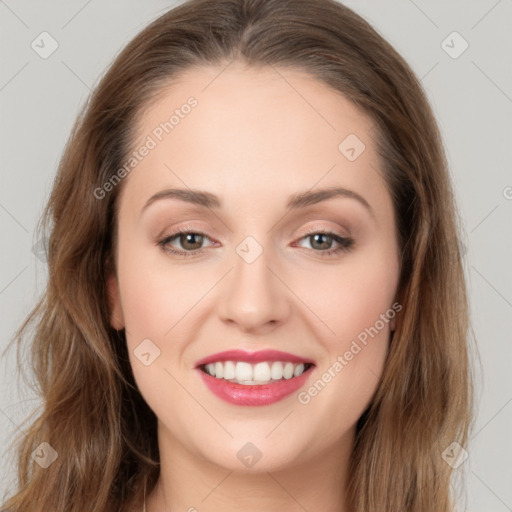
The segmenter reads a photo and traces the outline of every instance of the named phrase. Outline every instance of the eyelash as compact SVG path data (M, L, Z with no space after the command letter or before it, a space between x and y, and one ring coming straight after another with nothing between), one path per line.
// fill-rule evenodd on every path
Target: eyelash
M340 245L335 249L323 250L325 251L311 249L312 251L317 253L322 257L327 257L335 255L342 252L348 252L353 248L354 240L349 237L343 237L332 232L326 231L313 230L303 235L299 241L312 235L317 234L327 235ZM157 243L165 253L167 253L182 257L192 257L204 253L204 249L199 249L192 251L178 251L169 247L168 244L181 234L193 234L202 236L208 239L208 236L203 233L185 228L181 228L159 240Z

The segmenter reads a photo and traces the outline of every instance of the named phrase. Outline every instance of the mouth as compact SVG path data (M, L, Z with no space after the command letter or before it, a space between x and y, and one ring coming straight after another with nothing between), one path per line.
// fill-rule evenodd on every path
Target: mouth
M211 355L197 362L195 368L199 373L203 381L212 393L226 402L236 405L268 405L283 399L302 387L309 378L315 366L313 361L288 353L271 350L252 352L234 350Z

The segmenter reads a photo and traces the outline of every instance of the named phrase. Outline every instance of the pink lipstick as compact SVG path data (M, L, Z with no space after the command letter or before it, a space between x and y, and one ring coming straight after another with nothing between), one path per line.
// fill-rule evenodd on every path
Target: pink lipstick
M208 389L218 397L227 402L236 405L254 406L269 405L285 398L300 389L308 379L315 365L311 359L300 357L289 353L272 350L264 350L253 352L238 350L231 350L208 356L198 361L195 367Z

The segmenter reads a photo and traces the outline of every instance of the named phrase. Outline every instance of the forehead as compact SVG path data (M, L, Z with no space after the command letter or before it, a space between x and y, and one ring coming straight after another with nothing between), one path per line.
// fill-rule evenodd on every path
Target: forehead
M189 69L161 89L157 97L142 110L136 122L136 139L131 150L136 150L151 141L152 148L136 165L124 184L127 188L126 195L134 200L151 195L160 186L177 185L211 190L218 195L253 193L291 194L297 189L312 188L317 183L327 186L339 184L364 189L374 187L379 179L379 162L375 149L373 124L370 118L344 96L301 70L271 67L251 68L237 62L221 66L208 66Z
M159 90L155 98L143 108L136 121L136 133L140 140L161 123L186 104L190 97L196 98L198 109L194 107L192 121L195 129L203 126L212 141L219 137L237 134L239 138L248 135L255 143L268 139L260 128L271 128L276 122L283 131L283 143L287 138L286 134L312 133L322 131L329 143L334 142L349 129L363 135L373 130L373 123L365 113L354 105L347 97L305 72L294 68L278 68L274 66L249 67L237 62L221 66L204 66L187 69ZM173 129L173 137L179 136L179 131ZM240 127L246 128L243 132L239 132ZM214 117L215 124L210 124ZM221 127L222 131L214 128Z

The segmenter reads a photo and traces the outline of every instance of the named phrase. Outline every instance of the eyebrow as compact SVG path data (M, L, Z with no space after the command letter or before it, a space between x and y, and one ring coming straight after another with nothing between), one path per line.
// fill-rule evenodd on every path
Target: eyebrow
M341 197L353 199L357 201L365 207L374 218L375 213L372 207L364 197L354 191L339 187L331 187L314 191L309 190L291 195L288 199L286 205L287 209L295 210L311 206L335 197ZM163 190L156 193L148 199L141 210L141 214L154 202L165 199L176 199L199 206L211 209L222 209L222 202L217 195L208 192L199 190L171 188Z

